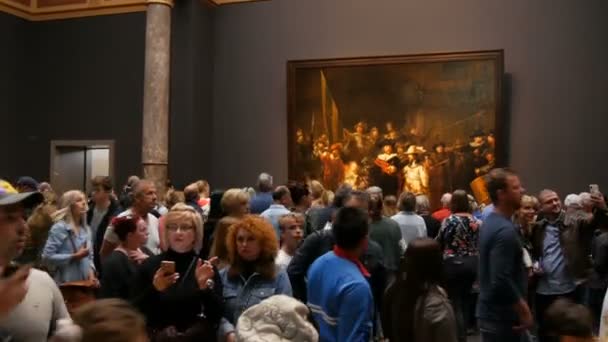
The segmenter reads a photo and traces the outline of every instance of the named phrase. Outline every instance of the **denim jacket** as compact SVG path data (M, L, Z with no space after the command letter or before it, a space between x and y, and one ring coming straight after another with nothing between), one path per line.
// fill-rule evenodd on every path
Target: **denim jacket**
M73 260L72 255L86 245L91 250L92 248L89 230L86 226L82 227L77 235L72 227L66 222L62 220L57 222L52 226L45 246L42 255L43 260L55 270L53 277L58 285L68 282L84 280L88 279L93 266L93 253L90 252L88 256L79 260ZM70 240L70 237L74 241L74 246Z
M286 272L278 269L274 279L269 279L265 278L256 272L247 279L242 276L234 277L229 277L228 273L229 267L221 269L220 273L223 289L223 296L225 301L224 308L224 317L221 321L218 333L218 339L223 342L225 336L229 333L235 331L235 327L239 317L242 313L250 307L258 304L265 299L274 295L282 294L292 296L292 290L290 282Z

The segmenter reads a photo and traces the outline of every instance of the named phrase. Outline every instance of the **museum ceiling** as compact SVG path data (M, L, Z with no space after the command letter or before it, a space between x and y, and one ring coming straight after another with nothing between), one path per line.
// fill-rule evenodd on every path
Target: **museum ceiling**
M80 17L124 13L144 11L147 1L145 0L0 0L0 11L5 12L32 21L40 21ZM215 6L231 5L248 2L265 1L263 0L200 0L205 4ZM175 0L156 0L153 2L166 2L171 3Z

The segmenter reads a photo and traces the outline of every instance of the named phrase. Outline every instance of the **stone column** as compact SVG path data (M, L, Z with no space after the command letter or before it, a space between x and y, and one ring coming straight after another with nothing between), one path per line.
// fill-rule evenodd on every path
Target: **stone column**
M144 91L143 116L142 155L143 177L155 182L159 195L165 193L165 185L168 175L169 115L170 72L171 34L171 10L173 3L169 0L148 0L146 20Z

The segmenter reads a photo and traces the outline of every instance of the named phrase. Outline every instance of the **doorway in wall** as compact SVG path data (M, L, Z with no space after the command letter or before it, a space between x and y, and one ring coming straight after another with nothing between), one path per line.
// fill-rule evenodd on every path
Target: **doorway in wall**
M83 190L88 194L91 190L90 180L94 177L99 176L109 176L113 178L114 168L114 141L108 140L55 140L51 142L51 165L50 167L51 183L55 191L60 194L68 190L76 189Z

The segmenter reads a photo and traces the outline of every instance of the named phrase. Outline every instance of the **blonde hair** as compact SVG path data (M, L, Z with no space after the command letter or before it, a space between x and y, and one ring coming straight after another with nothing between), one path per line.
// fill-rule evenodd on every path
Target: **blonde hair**
M177 204L180 203L184 203L185 201L185 196L183 192L181 191L177 191L174 189L170 189L166 192L165 199L165 203L166 207L171 208Z
M233 188L226 191L223 195L220 203L223 211L228 215L230 215L237 210L243 200L244 201L249 202L250 198L249 194L241 189Z
M197 185L198 191L201 196L204 195L205 197L209 197L210 193L210 187L209 183L205 180L199 180L194 183Z
M314 199L312 203L312 207L326 207L330 205L333 201L335 196L333 192L332 191L324 190L319 199Z
M324 194L325 190L323 186L320 182L316 180L312 180L310 183L310 188L313 199L320 199L323 194Z
M80 198L84 199L86 204L86 198L85 194L81 191L77 190L71 190L66 192L61 196L59 209L52 214L51 216L54 222L57 222L62 220L72 225L75 221L75 217L74 217L71 209L74 203L76 203ZM81 218L81 225L86 226L86 214L83 214Z
M298 219L298 216L294 213L289 213L280 216L278 221L279 227L280 232L283 233L285 229L284 228L284 227L288 221L292 219L296 221L297 223ZM300 227L303 229L304 229L304 227Z
M521 199L521 206L531 206L535 208L536 209L538 209L539 205L539 201L536 197L528 195L523 195Z
M176 203L165 216L164 223L166 228L172 223L176 223L187 222L192 224L195 228L195 233L194 250L198 253L202 249L203 239L203 220L200 214L199 214L191 207L183 203ZM164 233L164 237L165 241L169 241L168 235L170 230L165 228Z

